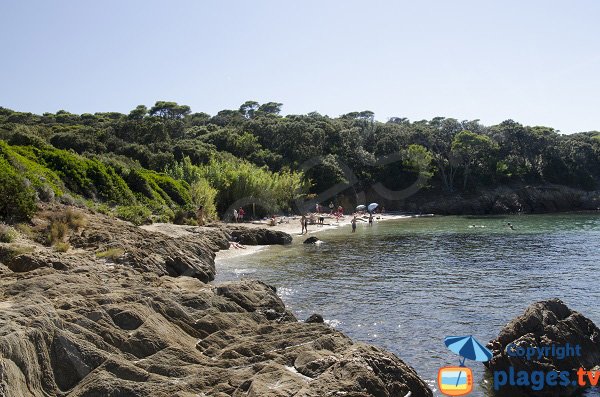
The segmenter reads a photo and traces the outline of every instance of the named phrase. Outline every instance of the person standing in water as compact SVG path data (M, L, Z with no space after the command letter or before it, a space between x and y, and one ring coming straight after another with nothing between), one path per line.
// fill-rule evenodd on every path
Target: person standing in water
M307 223L306 222L306 216L303 214L300 221L302 229L301 231L301 235L303 235L305 231Z
M369 226L373 226L373 214L371 213L370 212L368 222Z
M356 216L354 216L351 222L352 228L352 233L355 233L356 231L356 227L357 221Z

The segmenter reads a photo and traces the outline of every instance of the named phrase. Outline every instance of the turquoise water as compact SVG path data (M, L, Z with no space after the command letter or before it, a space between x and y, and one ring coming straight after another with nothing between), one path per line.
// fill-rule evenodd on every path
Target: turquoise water
M580 214L530 215L498 217L444 217L414 218L376 223L372 228L360 223L356 234L350 234L350 226L318 234L325 243L319 246L296 244L286 247L274 247L257 254L220 261L217 265L217 281L245 278L258 278L277 287L281 297L300 319L319 312L332 325L356 339L381 346L395 353L414 368L434 389L438 367L458 364L458 357L446 350L443 341L445 336L474 334L483 344L494 338L506 323L523 312L530 303L556 296L600 325L600 292L596 272L600 272L600 214ZM482 364L471 362L476 384L475 396L490 396ZM600 396L596 391L588 391L587 396ZM510 221L516 229L512 231L505 225Z

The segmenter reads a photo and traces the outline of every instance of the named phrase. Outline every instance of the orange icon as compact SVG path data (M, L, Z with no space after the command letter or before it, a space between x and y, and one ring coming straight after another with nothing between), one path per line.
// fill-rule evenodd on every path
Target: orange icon
M473 389L473 374L470 368L459 366L447 366L439 369L438 374L438 386L441 393L450 396L462 396L471 393Z

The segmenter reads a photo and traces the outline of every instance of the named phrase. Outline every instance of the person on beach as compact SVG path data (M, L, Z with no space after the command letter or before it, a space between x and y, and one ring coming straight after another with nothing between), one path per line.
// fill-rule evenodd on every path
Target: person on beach
M200 205L196 213L198 226L203 226L205 223L204 218L204 214L203 207L204 206Z
M240 222L243 222L244 220L245 211L244 210L241 206L240 209L238 211L238 217Z
M357 221L356 216L354 216L351 222L352 229L352 233L355 233L356 231L356 227Z
M333 202L330 202L329 206L330 212L330 214L333 214L334 210L334 206Z
M229 242L230 248L241 249L245 249L247 248L243 245L237 242L233 241Z
M233 210L233 214L234 222L237 223L238 223L238 217L239 215L237 210L235 209Z
M324 217L325 216L321 215L318 217L318 221L319 225L322 225L320 226L324 225Z

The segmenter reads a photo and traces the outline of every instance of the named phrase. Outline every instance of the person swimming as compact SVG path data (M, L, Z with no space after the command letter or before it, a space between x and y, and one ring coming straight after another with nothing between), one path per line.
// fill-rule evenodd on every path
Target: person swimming
M508 224L507 222L507 225L511 230L515 230L513 225L509 222Z

